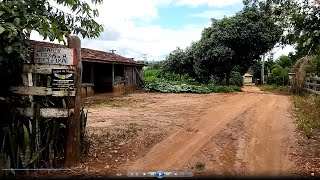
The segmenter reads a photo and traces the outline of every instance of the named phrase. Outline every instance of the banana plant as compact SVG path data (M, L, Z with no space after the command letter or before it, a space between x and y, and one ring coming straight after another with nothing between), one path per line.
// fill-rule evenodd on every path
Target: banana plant
M0 168L27 168L37 168L45 166L49 166L51 167L55 165L56 159L64 159L65 132L66 126L60 118L46 119L40 118L40 107L51 107L55 103L64 108L67 108L67 103L63 100L58 103L56 98L49 102L48 98L43 102L35 97L34 100L34 114L33 118L27 118L14 113L11 117L1 121L0 132ZM83 144L86 132L87 112L86 114L82 108L81 115L81 132L82 142ZM11 171L0 171L0 177L8 175L13 175L17 172Z

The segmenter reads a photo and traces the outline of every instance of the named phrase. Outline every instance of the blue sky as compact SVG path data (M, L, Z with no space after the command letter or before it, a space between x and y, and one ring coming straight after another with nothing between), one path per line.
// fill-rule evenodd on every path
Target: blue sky
M116 49L118 54L128 57L132 57L140 60L145 53L148 60L163 60L173 50L177 47L185 48L190 45L192 41L196 41L200 39L202 30L206 27L210 26L211 22L211 18L221 19L225 16L232 16L243 8L242 0L104 0L103 4L96 7L99 11L101 15L95 20L104 25L105 30L98 39L86 39L82 40L82 46L85 47L100 50L108 51L111 49ZM277 51L276 56L283 54L287 54L292 48ZM32 38L37 40L41 39L37 33L32 33ZM59 8L64 9L64 7Z
M139 19L135 19L138 25L159 25L164 28L175 29L179 29L189 24L201 26L208 24L211 18L221 19L225 16L235 15L234 14L242 9L242 3L237 3L237 4L224 7L210 7L207 5L202 5L197 7L187 6L186 5L182 6L177 6L171 5L173 6L158 7L158 17L148 23L139 21Z

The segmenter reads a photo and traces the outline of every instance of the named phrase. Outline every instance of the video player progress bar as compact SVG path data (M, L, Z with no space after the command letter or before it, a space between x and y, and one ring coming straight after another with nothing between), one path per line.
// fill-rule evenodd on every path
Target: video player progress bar
M193 173L191 172L167 172L159 171L157 172L128 172L127 175L129 177L155 177L159 178L168 177L193 177Z
M26 168L16 168L18 169L14 168L4 168L6 169L2 169L0 170L9 171L13 170L16 171L68 171L72 169L67 169L59 168L61 169L47 168L32 169Z

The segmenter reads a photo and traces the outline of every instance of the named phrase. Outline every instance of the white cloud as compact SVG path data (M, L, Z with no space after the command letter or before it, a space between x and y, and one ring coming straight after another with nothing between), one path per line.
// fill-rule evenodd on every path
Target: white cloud
M164 28L158 25L143 25L143 22L148 22L160 17L158 16L158 7L175 6L195 6L206 5L212 7L221 7L243 2L240 0L166 0L104 0L102 4L95 7L99 10L100 16L96 19L99 23L104 25L105 30L98 39L88 39L82 40L82 46L89 48L108 51L111 49L116 49L119 54L137 59L141 59L143 54L147 54L148 60L156 59L154 60L162 59L178 46L183 47L189 46L191 42L198 40L201 36L201 32L205 26L209 26L211 22L201 25L186 25L178 29L174 29ZM209 11L202 14L194 15L200 17L206 15L217 18L223 16L218 12L214 13ZM33 32L30 39L43 40L37 32ZM54 4L53 5L67 12L67 8ZM142 25L138 26L135 20L139 20Z
M295 52L294 46L288 45L283 48L281 48L277 47L279 48L274 48L273 51L275 53L274 55L274 59L276 59L282 55L287 55L291 52Z
M128 57L132 57L136 59L142 59L143 54L147 54L148 59L153 60L164 59L166 55L178 46L183 47L189 46L191 42L198 40L201 36L201 32L207 24L197 26L193 25L187 25L177 30L162 27L158 25L152 25L138 26L134 23L137 18L141 22L147 22L156 18L158 18L158 7L163 6L167 6L175 2L172 0L104 0L103 4L96 7L99 11L100 16L95 20L104 25L105 30L98 39L86 39L82 40L82 46L89 48L108 51L111 49L116 49L118 54ZM33 32L30 39L42 40L38 33ZM65 10L65 8L55 4L59 9Z
M207 5L211 7L221 7L233 5L242 3L242 0L177 0L177 5L185 5L192 6L196 7L202 5Z
M215 10L212 11L205 11L200 13L194 14L189 15L192 17L206 18L210 18L221 19L226 16L230 16L233 14L227 11Z
M183 48L189 45L193 41L200 39L202 30L204 26L187 25L179 30L166 29L159 26L147 26L143 27L129 26L127 30L120 33L122 34L121 38L116 41L104 41L99 39L93 40L84 40L82 45L90 48L108 51L111 49L116 49L119 54L129 57L133 57L136 59L142 59L143 54L147 54L148 60L155 60L164 59L167 54L173 50L178 46Z

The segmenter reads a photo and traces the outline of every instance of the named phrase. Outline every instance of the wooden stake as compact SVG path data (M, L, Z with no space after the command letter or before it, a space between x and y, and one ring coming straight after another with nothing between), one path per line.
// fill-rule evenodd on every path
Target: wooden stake
M68 125L68 129L66 145L65 152L65 165L68 167L72 166L78 163L80 159L80 121L81 99L81 91L82 73L81 42L78 36L70 36L68 39L68 47L76 49L76 60L75 83L75 98L70 97L69 108L72 108L73 105L74 107L74 114L69 116Z

